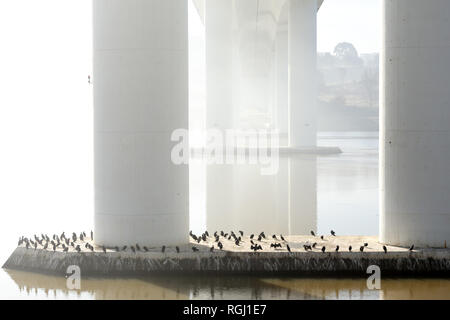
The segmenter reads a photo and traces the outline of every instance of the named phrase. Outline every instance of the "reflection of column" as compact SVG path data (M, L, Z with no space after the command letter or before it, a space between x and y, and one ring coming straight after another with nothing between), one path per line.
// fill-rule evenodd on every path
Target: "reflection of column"
M450 1L442 0L421 1L417 0L399 0L395 1L384 1L384 41L381 58L381 107L380 172L381 199L380 208L380 240L393 245L440 246L450 245L450 120L450 92L447 87L450 80L450 40L448 31L450 27L449 13Z
M290 234L309 234L311 230L317 231L317 179L316 156L290 156L288 164L289 174L288 180L289 190L289 230Z
M178 0L166 1L128 1L96 0L93 8L94 48L95 165L95 243L111 246L140 243L150 245L170 245L188 242L188 166L176 166L171 161L171 151L173 144L170 139L174 129L188 127L188 65L187 2Z
M267 234L309 234L309 230L316 230L317 226L316 211L316 157L280 155L278 172L274 175L261 175L260 165L236 165L228 167L227 171L217 171L215 176L218 180L208 191L208 200L214 199L209 204L210 209L207 214L208 229L213 231L221 229L225 231L234 230L243 230L248 233L258 233L265 230ZM226 175L233 176L234 180L229 179Z
M316 22L317 0L290 0L289 21L289 29L288 33L289 41L288 48L289 56L289 139L290 147L296 148L301 147L316 147L316 141L316 53Z
M288 35L287 30L281 30L277 33L276 44L276 111L276 125L281 137L280 142L282 145L286 145L288 141L284 138L288 136L288 120L289 122L288 113Z

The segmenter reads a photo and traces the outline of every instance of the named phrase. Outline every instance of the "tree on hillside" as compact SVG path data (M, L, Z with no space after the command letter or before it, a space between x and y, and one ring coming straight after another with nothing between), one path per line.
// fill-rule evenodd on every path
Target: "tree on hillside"
M346 65L351 65L358 66L362 64L362 60L353 44L347 42L344 42L337 44L335 48L333 53L340 63Z

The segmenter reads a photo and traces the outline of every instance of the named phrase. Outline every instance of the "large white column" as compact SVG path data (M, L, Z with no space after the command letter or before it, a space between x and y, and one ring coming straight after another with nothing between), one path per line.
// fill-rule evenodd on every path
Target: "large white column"
M280 27L277 33L276 44L276 125L280 135L280 141L284 146L288 143L288 139L284 138L289 136L288 132L289 122L288 109L289 111L288 100L288 77L288 32L286 27Z
M171 141L171 134L175 128L188 128L188 0L94 0L93 9L94 43L95 180L95 242L107 246L140 244L153 245L172 245L187 242L189 229L188 204L188 167L174 165L171 160L171 149L175 143Z
M446 0L384 0L383 5L383 44L381 60L381 95L380 183L381 187L380 241L395 245L438 246L450 245L450 119L450 1Z
M233 125L233 39L232 26L233 8L232 1L228 0L205 0L205 25L206 59L206 97L207 105L206 120L207 128L230 129Z
M290 0L288 36L289 41L288 45L289 63L289 145L293 148L316 147L316 82L317 28L316 24L318 7L317 0Z

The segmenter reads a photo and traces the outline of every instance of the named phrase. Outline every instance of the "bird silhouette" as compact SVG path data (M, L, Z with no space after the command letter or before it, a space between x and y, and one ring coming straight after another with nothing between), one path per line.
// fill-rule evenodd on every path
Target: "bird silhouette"
M409 250L411 253L414 249L414 243L409 249Z
M383 249L385 253L387 253L387 249L385 245L383 245Z
M352 250L352 246L349 246L349 252L353 251Z
M360 252L363 252L365 247L366 246L361 246L360 248Z
M291 252L290 246L287 244L286 247L289 253L290 252Z
M326 248L324 245L321 250L324 254L326 250Z
M180 250L178 246L176 246L176 249L177 253L180 253Z
M161 251L163 253L164 253L166 248L163 244Z
M314 236L315 236L315 232L313 231L311 231L311 235Z
M336 236L335 232L332 230L330 231L332 232L330 232L332 236Z
M339 246L340 245L336 246L336 250L334 251L338 252L339 250Z

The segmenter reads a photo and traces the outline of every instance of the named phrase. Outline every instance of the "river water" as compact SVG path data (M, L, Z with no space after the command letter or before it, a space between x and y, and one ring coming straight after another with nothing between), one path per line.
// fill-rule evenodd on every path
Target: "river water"
M320 234L328 234L332 228L342 235L378 235L378 134L367 132L349 132L345 133L320 133L319 146L338 146L344 151L341 155L280 157L278 174L264 178L253 166L230 167L226 172L210 166L207 170L200 164L193 165L190 174L191 200L191 228L196 232L219 229L230 230L266 230L286 234L299 234L314 230ZM0 299L245 299L450 299L450 279L382 279L381 290L368 290L365 279L313 278L202 276L188 276L120 278L82 278L80 290L67 290L66 278L9 270L0 270ZM68 223L75 228L89 230L92 223L92 212L86 212L73 219L51 219L44 212L12 216L6 224L1 225L0 241L3 245L0 249L1 262L5 261L16 245L17 229L29 233L52 232L59 233ZM214 179L206 179L207 175Z

